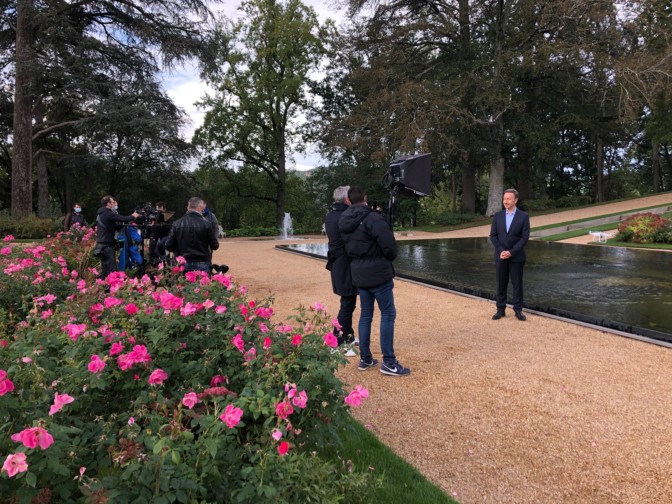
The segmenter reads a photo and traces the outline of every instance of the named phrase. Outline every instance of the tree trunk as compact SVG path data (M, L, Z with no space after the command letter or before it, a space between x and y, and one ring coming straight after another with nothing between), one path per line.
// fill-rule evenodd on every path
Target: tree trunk
M488 203L486 211L486 216L491 216L502 208L502 199L504 188L504 170L505 166L504 159L501 153L503 142L503 131L504 127L501 115L492 127L492 141L490 147L490 161L489 180Z
M18 0L17 9L16 42L16 63L13 136L11 212L14 218L24 217L32 213L32 114L31 77L32 56L31 43L31 32L32 0Z
M38 191L38 216L42 218L50 217L50 210L48 186L48 174L45 154L41 151L37 157L36 163L37 165Z
M660 156L660 144L656 141L652 141L652 151L651 155L652 163L653 187L653 192L657 193L661 192L661 179Z
M604 165L603 140L598 134L596 145L596 171L597 193L596 198L598 202L603 202L604 200L603 173Z
M474 158L470 148L463 157L462 168L462 203L461 207L462 213L466 213L471 214L476 213L476 168L473 164Z
M38 196L38 216L42 218L50 217L50 210L48 184L48 176L46 160L46 156L42 150L39 150L36 158L37 174ZM41 126L44 120L43 107L38 105L34 113L36 126ZM43 142L37 141L38 146Z
M286 157L284 136L284 132L281 132L277 141L278 163L278 169L276 185L276 224L279 229L283 229L283 224L285 211L286 171Z

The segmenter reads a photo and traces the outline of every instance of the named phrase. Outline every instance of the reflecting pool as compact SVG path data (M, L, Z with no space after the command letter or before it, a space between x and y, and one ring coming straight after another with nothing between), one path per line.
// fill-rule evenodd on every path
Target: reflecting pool
M528 259L524 271L525 307L532 309L657 339L672 342L672 253L657 251L530 241L526 248ZM488 238L452 239L398 241L399 255L394 264L399 276L413 279L494 300L495 282L493 248ZM326 258L327 243L282 246L288 249Z

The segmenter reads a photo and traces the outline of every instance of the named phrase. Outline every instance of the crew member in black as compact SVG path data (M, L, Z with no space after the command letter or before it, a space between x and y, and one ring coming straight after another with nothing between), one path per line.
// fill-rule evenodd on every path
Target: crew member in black
M101 259L101 276L104 280L111 272L117 271L117 265L114 246L115 242L115 231L123 227L123 223L132 221L140 215L134 211L132 215L126 216L122 216L117 212L118 204L113 196L107 195L102 198L101 203L102 207L98 209L96 222L97 230L97 244L96 248L99 252Z
M186 259L185 271L192 271L196 270L210 272L211 268L211 252L219 248L219 243L216 231L211 224L202 214L205 205L202 199L197 197L193 197L188 200L187 212L184 216L173 224L166 245L167 249Z

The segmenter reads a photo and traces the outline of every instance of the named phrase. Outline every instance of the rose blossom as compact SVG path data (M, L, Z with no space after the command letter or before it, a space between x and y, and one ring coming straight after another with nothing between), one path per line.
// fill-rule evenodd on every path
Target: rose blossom
M45 450L54 443L54 439L43 427L33 427L31 428L27 428L20 432L12 435L11 438L13 441L21 443L28 448L35 448L39 445L42 450Z
M195 405L196 403L200 402L196 393L194 392L190 392L185 394L182 400L182 404L189 409L192 409Z
M26 461L26 453L17 453L8 455L4 462L2 467L2 471L6 471L9 477L12 477L21 472L26 472L28 468L28 465Z
M67 394L60 394L56 392L55 394L54 403L50 408L49 413L50 416L53 415L62 409L62 407L75 401L75 399L71 396Z
M5 370L0 369L0 397L14 390L14 385L12 381L6 378L7 374Z
M166 372L159 368L154 370L149 377L148 381L150 385L159 385L169 377Z
M288 401L282 401L276 405L276 415L285 421L289 415L293 413L293 408Z
M290 446L288 442L284 441L278 444L278 453L280 456L284 456L289 452Z
M220 420L225 423L229 429L233 428L239 423L242 416L244 412L241 408L237 408L232 404L228 404L224 412L220 417Z
M101 360L99 356L95 354L91 356L90 361L87 367L90 372L94 373L98 373L102 371L106 366L105 361Z
M332 332L330 332L324 335L324 344L332 348L336 348L338 345L338 341L337 339Z
M344 400L345 403L352 407L359 407L361 404L363 399L369 397L369 393L368 390L360 385L358 385L351 392Z

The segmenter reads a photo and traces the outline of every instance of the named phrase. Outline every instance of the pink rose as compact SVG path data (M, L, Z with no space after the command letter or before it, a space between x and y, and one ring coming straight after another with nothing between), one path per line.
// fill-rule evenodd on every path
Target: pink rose
M99 355L92 355L89 363L87 367L90 372L95 373L99 373L104 369L106 365L104 361L100 359Z
M276 429L271 433L271 437L277 441L278 441L282 438L283 434L281 430Z
M125 309L126 313L130 316L135 315L138 311L138 307L133 303L128 303L125 307Z
M272 343L272 341L270 337L265 337L263 343L263 347L264 349L268 349L271 347Z
M215 387L221 383L226 383L228 379L224 376L220 375L216 375L212 377L210 384L211 387Z
M232 338L232 344L242 353L244 350L244 341L241 334L238 334Z
M220 417L220 420L226 424L229 429L233 428L239 423L242 416L244 412L241 408L237 408L232 404L228 404L224 412Z
M75 399L71 396L67 394L60 394L56 392L55 394L54 403L50 408L49 413L50 416L53 415L59 411L67 404L73 403Z
M28 448L35 448L39 445L42 450L45 450L54 443L54 439L43 427L33 427L31 428L27 428L20 432L12 435L11 438L13 441L21 443Z
M299 394L295 396L292 398L292 403L293 405L299 407L297 408L305 409L307 404L307 395L305 391L305 390L302 391L297 393Z
M369 397L369 393L367 389L362 387L361 385L357 385L355 388L344 400L345 403L352 407L359 407L361 404L363 399Z
M338 341L337 339L332 332L330 332L324 335L324 344L332 348L336 348L338 345Z
M12 381L6 378L7 374L5 370L0 370L0 397L14 390L14 385Z
M302 336L299 334L295 334L292 338L291 343L292 345L297 346L301 344L302 342Z
M151 374L148 380L150 385L159 385L163 383L168 377L167 373L161 369L155 369Z
M26 461L26 453L17 453L8 455L4 462L1 470L7 472L9 477L12 477L21 472L26 472L28 468L28 465Z
M276 415L280 418L284 420L291 414L294 412L293 408L290 403L286 401L282 401L276 405Z
M189 409L191 409L199 402L200 402L196 393L194 392L190 392L186 394L185 394L182 400L182 404Z

